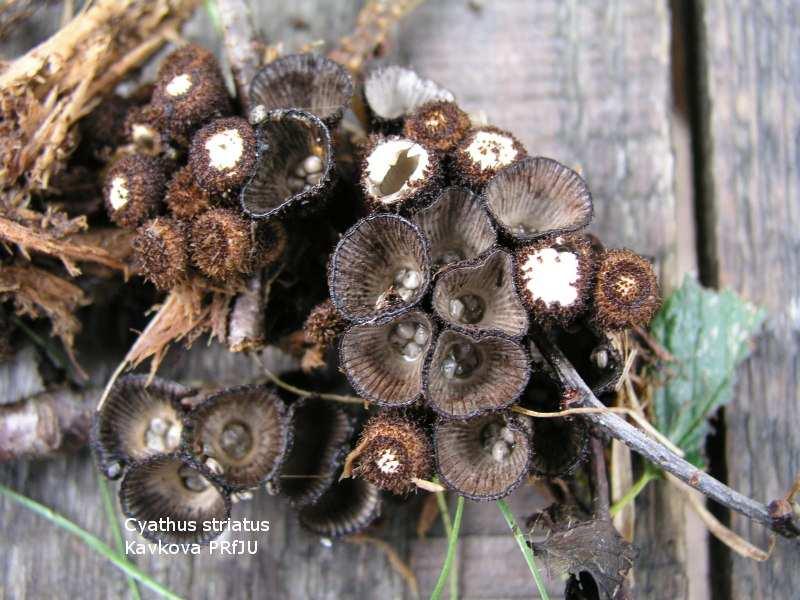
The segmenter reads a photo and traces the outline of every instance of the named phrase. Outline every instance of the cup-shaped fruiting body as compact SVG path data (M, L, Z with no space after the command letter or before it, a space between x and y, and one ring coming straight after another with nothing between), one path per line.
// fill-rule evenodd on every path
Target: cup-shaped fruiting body
M214 120L200 129L193 137L188 159L196 184L208 192L214 194L226 195L240 188L251 176L256 164L257 145L254 130L245 119L238 117L229 117Z
M226 488L239 491L259 486L273 478L285 457L291 442L290 414L285 404L271 387L251 385L226 389L214 394L193 409L186 418L182 439L185 447L197 463L208 465Z
M466 188L453 186L445 189L431 205L416 212L411 219L423 232L429 243L429 251L434 272L452 263L475 258L493 246L497 240L496 232L478 197Z
M440 420L435 426L433 438L437 473L447 486L466 498L474 500L496 500L509 494L526 478L530 465L530 444L528 433L518 420L502 413L498 413L462 421L450 420Z
M530 311L534 319L545 324L554 323L569 324L586 309L591 295L595 269L594 254L587 239L579 235L558 235L541 239L517 249L514 264L514 277L519 296Z
M189 265L188 239L185 224L177 219L166 217L156 217L143 225L139 228L133 241L134 262L139 273L161 290L167 290L186 279Z
M354 462L353 476L363 478L379 488L399 495L406 494L415 489L414 479L428 479L432 466L432 449L428 436L422 427L406 416L400 413L382 413L370 419L364 426L359 443L360 452Z
M335 164L330 132L323 122L311 113L291 109L270 111L263 114L256 125L259 139L259 147L255 172L242 191L240 200L243 211L254 218L267 218L286 211L302 209L310 212L320 207L331 188L335 172Z
M103 194L107 211L111 220L121 227L133 228L141 224L157 212L163 198L166 181L163 166L159 160L145 155L135 154L125 156L115 161L106 174L103 189Z
M227 491L214 481L211 471L201 465L193 465L183 459L178 453L157 455L133 464L122 481L119 492L119 497L122 510L126 517L138 520L137 529L146 538L154 542L171 543L206 543L221 533L219 526L214 527L210 524L214 518L217 522L227 520L230 514L231 501Z
M541 157L529 157L499 172L486 186L484 193L487 208L503 233L518 242L530 241L547 234L565 233L580 229L588 225L593 216L592 198L586 183L575 171L552 159Z
M493 176L502 170L523 159L527 155L524 146L510 132L490 126L485 126L471 130L461 141L453 152L453 167L455 171L455 176L464 184L477 191L481 190Z
M423 380L424 395L429 406L444 417L461 419L487 412L500 410L513 404L526 387L530 375L529 356L521 345L506 337L498 334L485 334L471 335L448 329L440 334L426 363Z
M328 282L332 301L341 314L349 320L359 323L395 315L420 301L427 290L430 280L430 264L426 241L419 228L404 218L393 214L377 214L362 219L342 236L331 258L328 273Z
M622 375L624 366L621 353L610 337L593 322L589 320L580 320L569 326L552 328L550 332L556 343L587 385L591 388L594 394L598 396L605 393L612 392L616 387Z
M352 97L354 85L349 72L341 65L318 54L306 53L285 56L267 64L254 77L250 86L250 107L263 106L267 111L275 109L300 109L315 115L330 127L334 127L341 119Z
M519 416L520 421L527 420L531 433L530 439L531 447L531 472L542 477L565 477L573 473L584 461L588 453L589 432L585 420L579 416L573 417L542 418ZM529 385L519 402L521 407L538 412L556 412L561 410L562 389L559 384L542 371L532 377Z
M285 226L279 219L272 219L265 221L260 221L253 223L254 234L253 267L255 269L273 266L285 258L289 245L289 236Z
M431 346L435 328L430 318L420 310L412 310L378 323L370 323L352 326L342 337L339 350L340 366L359 396L384 406L400 406L410 404L420 397L425 359Z
M360 182L368 206L373 210L380 212L407 210L424 204L439 192L441 172L439 156L419 142L397 136L374 136L365 150Z
M403 132L405 136L439 152L449 152L461 141L471 127L470 117L453 102L440 100L427 103L421 106L406 118Z
M170 179L166 188L165 202L171 214L177 218L186 220L191 219L211 208L213 204L212 195L197 185L191 168L187 165L177 170Z
M598 268L594 296L594 318L605 329L621 329L637 326L647 326L660 305L660 296L658 279L651 263L641 256L627 249L607 250L603 255Z
M380 516L382 505L381 493L379 488L360 478L348 478L337 482L326 491L315 503L302 507L299 511L299 523L309 531L329 539L333 539L362 531Z
M452 93L430 80L422 78L413 70L395 65L374 70L368 74L364 83L364 96L375 126L385 131L397 131L401 128L405 117L424 104L436 100L455 101Z
M106 400L94 415L92 430L92 445L101 473L114 480L122 475L125 467L131 463L158 454L175 451L179 448L185 412L180 401L194 392L190 388L156 377L148 384L148 377L141 375L127 375L119 378L113 386Z
M437 275L432 297L432 306L437 316L451 327L471 333L486 332L501 333L518 340L527 334L529 324L527 312L517 294L513 279L514 273L512 256L501 249L496 249L471 261L459 263L446 268Z
M292 425L294 441L281 469L277 487L281 495L289 499L290 503L296 507L304 506L316 502L334 482L337 472L349 450L349 443L353 433L353 425L351 419L343 410L330 404L313 399L292 406Z
M192 263L206 276L219 281L224 281L252 271L252 257L254 248L253 233L250 222L237 210L222 208L216 208L206 211L191 222L189 238Z
M158 114L160 129L172 138L182 143L186 142L192 131L208 120L228 115L231 111L231 104L220 68L214 56L207 50L195 45L189 45L175 51L164 59L158 73L150 104Z

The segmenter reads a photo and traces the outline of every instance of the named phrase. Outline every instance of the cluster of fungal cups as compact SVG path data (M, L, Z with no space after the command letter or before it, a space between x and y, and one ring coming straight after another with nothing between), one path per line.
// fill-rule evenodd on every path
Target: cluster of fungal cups
M339 366L354 391L370 405L366 421L318 399L289 403L268 387L232 388L201 400L179 385L159 380L149 386L137 376L122 379L97 414L93 447L106 476L123 477L119 495L125 513L145 522L168 516L196 521L227 516L232 500L262 488L285 497L305 527L328 539L366 528L380 513L382 492L407 495L435 474L451 490L473 500L501 499L529 477L564 477L574 472L585 456L588 430L579 418L536 419L512 410L515 405L542 413L561 410L566 392L535 347L538 335L551 336L597 395L613 389L623 369L611 332L648 323L659 304L658 283L650 262L627 249L607 249L585 229L593 216L592 197L580 174L554 160L531 155L509 131L473 123L448 90L406 68L391 66L368 73L361 90L370 125L357 173L364 217L342 234L328 261L329 300L309 315L305 338L337 349ZM106 198L111 218L124 227L138 226L137 246L143 273L159 287L169 288L193 269L212 280L229 281L278 259L283 220L315 213L330 199L337 175L345 176L334 160L335 131L354 94L353 80L339 64L311 54L287 56L264 67L252 81L248 119L230 115L231 105L207 53L189 47L166 59L149 104L131 111L127 120L137 154L126 155L108 169ZM209 537L186 533L185 538L205 542Z
M535 412L561 411L566 391L536 349L537 336L546 335L555 339L597 395L613 389L621 373L620 355L611 335L614 331L648 323L659 304L658 282L650 262L628 249L606 249L598 239L584 230L593 217L592 197L584 180L573 170L550 158L529 155L512 133L493 127L473 124L449 92L403 68L392 67L374 72L365 82L365 96L373 123L359 175L367 216L343 234L329 262L329 283L331 302L347 325L338 342L340 367L357 393L386 413L368 424L357 447L354 474L395 493L408 493L413 479L423 479L435 472L447 487L472 500L503 498L529 476L564 477L575 471L585 457L588 429L578 418L536 419L512 410L515 405ZM412 451L397 452L398 420L417 433ZM429 447L433 450L434 461L416 459Z

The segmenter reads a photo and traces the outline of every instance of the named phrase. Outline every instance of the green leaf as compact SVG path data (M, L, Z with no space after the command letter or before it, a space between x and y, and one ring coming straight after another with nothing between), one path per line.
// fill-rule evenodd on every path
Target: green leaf
M729 290L719 292L701 287L693 278L687 276L682 286L667 299L651 325L652 334L674 357L657 376L665 382L654 393L655 426L686 452L686 459L702 469L705 465L702 449L705 437L709 429L708 418L717 409L730 401L738 367L750 352L750 339L766 317L764 311L747 302Z

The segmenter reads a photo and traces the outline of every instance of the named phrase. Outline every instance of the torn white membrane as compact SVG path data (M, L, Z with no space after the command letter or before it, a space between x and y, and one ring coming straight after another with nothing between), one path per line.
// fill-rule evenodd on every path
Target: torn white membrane
M384 205L389 206L402 200L416 183L424 178L430 161L427 151L421 146L410 140L403 139L385 141L377 146L368 157L366 170L367 180L367 191L370 196Z
M555 304L567 307L576 302L578 298L577 282L579 277L579 262L576 254L564 251L560 252L553 248L543 248L529 255L522 267L523 276L526 289L534 301L540 300L548 307Z

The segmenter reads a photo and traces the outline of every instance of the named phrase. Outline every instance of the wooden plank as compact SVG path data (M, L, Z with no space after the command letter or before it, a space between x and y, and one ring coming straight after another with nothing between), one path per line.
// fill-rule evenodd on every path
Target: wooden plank
M390 58L413 66L453 90L467 110L485 110L492 122L515 131L532 153L549 155L582 169L595 195L597 215L593 228L611 245L625 245L656 257L667 288L678 279L672 163L668 114L669 88L669 21L665 5L657 0L633 3L616 0L470 3L459 0L439 0L422 5L400 29ZM194 598L264 596L287 598L409 598L403 581L383 555L369 547L340 543L330 550L300 530L278 501L262 495L252 502L235 507L235 516L271 520L272 528L257 556L226 559L203 557L146 558L139 563L178 593ZM105 563L66 536L25 511L0 500L0 513L11 543L0 546L0 564L4 567L0 597L117 597L125 594L125 581ZM493 503L469 504L464 528L463 593L466 598L531 597L531 580ZM97 493L94 468L86 454L53 461L2 468L2 480L109 538ZM298 0L256 5L256 16L269 41L287 40L287 51L317 39L333 40L350 28L361 2ZM682 519L658 520L660 507L672 504L655 490L661 501L648 507L636 537L647 542L636 579L650 598L683 597L685 557ZM424 594L429 591L442 557L441 528L437 525L429 542L413 541L418 501L393 506L379 534L417 569ZM210 379L243 381L257 373L247 360L200 348L169 361L163 372L189 382ZM521 519L544 503L527 487L508 500ZM191 29L193 39L212 39L210 24L203 16ZM113 365L107 362L92 369L103 380Z
M718 266L714 275L721 286L730 286L769 312L764 332L758 339L752 359L742 369L733 404L726 410L728 476L732 487L765 501L784 495L800 470L800 335L800 252L800 107L800 63L798 59L798 36L800 32L800 8L796 3L777 0L753 1L716 0L703 2L701 30L705 38L705 115L709 146L705 159L706 193L714 217L710 240L716 243L712 263ZM800 554L788 542L780 541L771 560L760 564L733 556L731 565L732 597L795 598L800 588ZM735 515L732 526L763 547L768 545L767 532Z

